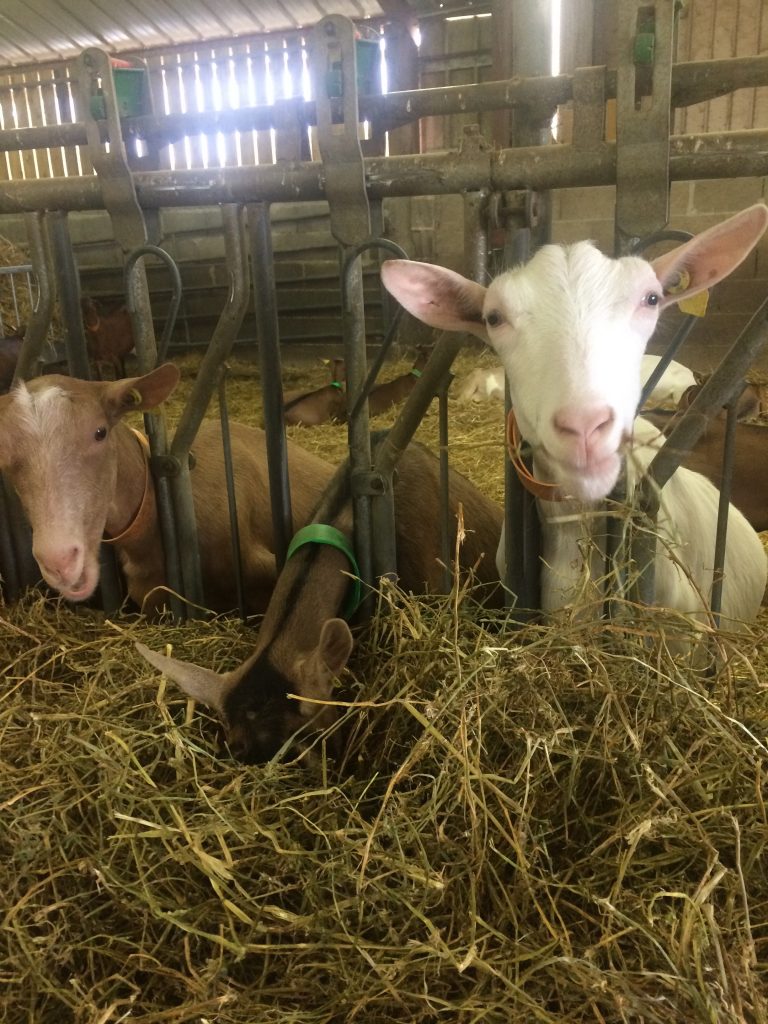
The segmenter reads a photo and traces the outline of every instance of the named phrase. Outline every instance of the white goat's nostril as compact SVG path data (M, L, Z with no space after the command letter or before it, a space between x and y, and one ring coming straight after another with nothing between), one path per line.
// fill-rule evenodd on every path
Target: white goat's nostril
M560 433L572 437L588 440L596 434L603 433L611 427L614 421L614 413L611 407L607 405L597 407L585 408L564 408L554 415L554 427Z

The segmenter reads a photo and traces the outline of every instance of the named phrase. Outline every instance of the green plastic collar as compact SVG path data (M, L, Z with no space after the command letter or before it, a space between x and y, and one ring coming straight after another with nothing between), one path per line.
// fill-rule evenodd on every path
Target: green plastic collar
M351 586L341 613L345 619L349 619L360 605L362 598L362 592L359 567L356 560L354 552L346 536L334 526L318 523L311 523L299 530L292 539L287 551L286 560L290 559L300 547L311 543L328 545L336 548L345 554L353 571L353 577L350 581Z
M416 368L412 368L410 371L410 374L417 378L421 378L422 374L422 371Z

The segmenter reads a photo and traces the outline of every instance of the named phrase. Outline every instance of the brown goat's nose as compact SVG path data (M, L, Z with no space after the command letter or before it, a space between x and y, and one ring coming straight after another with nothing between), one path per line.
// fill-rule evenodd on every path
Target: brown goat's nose
M82 557L82 546L77 544L66 547L59 548L49 551L35 551L35 557L43 570L49 575L64 581L70 581L72 577L80 576Z

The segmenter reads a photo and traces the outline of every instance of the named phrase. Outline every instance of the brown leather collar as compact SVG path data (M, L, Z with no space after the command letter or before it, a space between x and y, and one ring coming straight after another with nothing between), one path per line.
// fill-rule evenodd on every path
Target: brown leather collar
M144 434L134 428L130 428L140 444L144 463L144 486L142 498L138 508L132 519L128 524L118 535L110 536L104 535L101 542L111 544L131 540L142 533L154 512L150 497L153 491L149 466L149 443Z
M525 489L538 498L549 501L563 501L565 497L559 485L538 480L532 474L524 463L521 452L521 446L522 440L513 410L510 410L507 420L506 431L507 448L510 460L521 483Z

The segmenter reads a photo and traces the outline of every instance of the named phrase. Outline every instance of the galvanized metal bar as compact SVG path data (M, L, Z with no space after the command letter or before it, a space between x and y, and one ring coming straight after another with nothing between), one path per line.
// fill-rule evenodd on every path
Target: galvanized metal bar
M27 323L24 339L14 374L14 381L29 379L39 371L43 346L49 333L55 300L55 283L51 243L46 214L41 211L36 213L24 215L33 271L37 286L37 294L32 314Z
M656 538L653 527L661 503L661 490L706 429L708 419L721 407L730 403L741 386L745 374L768 341L768 299L766 299L751 319L683 416L672 430L665 443L651 462L635 493L635 506L640 517L639 527L633 531L631 556L637 575L633 592L640 601L651 604L654 597L654 567L656 552ZM719 516L718 529L722 528L723 518Z
M247 264L242 208L231 206L222 208L222 223L225 245L225 258L230 277L230 292L199 368L187 402L177 424L169 452L175 471L170 479L185 597L196 604L204 605L200 556L190 472L190 453L196 435L216 386L218 368L229 355L246 311L249 299ZM200 614L196 609L190 608L190 615Z
M60 302L69 373L74 377L86 380L90 379L90 369L81 312L79 274L75 261L69 230L67 213L57 210L49 215L54 266L57 279L57 289Z
M389 352L402 316L402 307L397 306L392 314L387 328L378 350L371 364L359 393L354 401L348 414L350 419L354 419L358 414L363 403L367 401L371 390L377 378L379 372ZM373 249L382 249L398 258L407 259L407 254L400 246L388 239L375 237L349 249L346 254L346 260L352 259L353 254L361 256Z
M175 261L168 252L160 247L152 244L144 244L131 252L126 262L124 270L124 290L128 298L128 311L133 321L136 314L134 306L135 298L132 291L128 287L133 267L137 260L149 255L157 257L166 265L171 277L171 297L160 342L157 346L157 363L166 361L168 349L175 325L182 298L182 284L180 272Z
M718 409L732 400L745 375L760 354L768 339L768 299L766 299L753 316L679 422L672 430L665 443L649 466L647 475L656 487L662 487L673 473L684 457L694 446L706 428L707 419Z
M8 496L12 491L4 478L0 477L0 521L4 528L0 529L0 581L3 599L6 604L14 603L21 595L21 585L15 550L10 528L11 516L8 506Z
M362 257L353 248L344 254L341 267L341 298L348 411L348 432L355 548L363 582L370 585L375 577L373 561L371 495L371 453L368 403L360 400L365 385L367 360L362 267ZM380 521L376 528L377 544L380 550L392 548L394 535L394 514L390 494L386 511L380 506ZM371 610L368 600L363 607L363 614Z
M524 78L515 77L485 83L392 92L382 96L361 96L359 100L360 119L374 122L386 131L424 117L497 110L535 104L550 110L575 98L574 80L579 71L593 69L578 69L573 75ZM313 125L317 123L315 102L295 99L278 99L271 105L226 110L128 117L120 119L124 139L142 139L154 146L163 146L189 135L269 130L289 121ZM672 68L672 106L676 108L707 101L739 89L768 85L768 55L677 63ZM0 151L82 145L87 143L85 122L0 130ZM605 71L605 98L616 97L616 70ZM340 102L336 100L336 117Z
M284 421L281 361L272 239L269 206L263 203L250 203L247 208L258 353L261 379L271 504L277 571L281 571L293 532L292 513Z
M359 121L356 64L355 26L349 18L339 15L327 15L316 24L311 35L310 68L316 102L318 143L324 167L324 188L330 207L330 225L333 236L341 245L354 246L371 234L371 218L366 189L363 157L359 137ZM341 103L336 117L331 102L331 81L333 77Z
M366 190L370 199L419 195L442 195L487 189L498 191L604 185L616 183L616 143L605 142L586 151L572 145L523 147L490 152L471 159L457 152L365 158ZM132 172L141 209L256 202L294 202L325 198L323 166L317 162L242 167ZM762 176L768 175L768 130L751 130L670 137L669 180ZM15 213L53 208L64 210L103 209L102 193L97 176L54 179L31 179L5 182L0 197L0 213Z
M175 470L168 454L168 438L164 414L160 413L144 413L144 423L150 446L150 466L154 479L159 529L164 553L165 577L169 592L167 600L173 619L182 620L187 617L187 608L179 595L184 595L184 585L181 567L181 558L169 475ZM124 282L127 308L131 319L139 374L145 374L157 365L157 347L151 315L142 315L140 310L149 306L146 273L140 259L146 239L126 259Z
M536 615L540 607L541 545L540 521L536 499L523 486L506 452L504 459L505 503L504 517L505 563L503 578L506 605L515 609L512 621L522 625ZM532 231L529 225L515 227L509 223L503 253L504 264L513 265L526 262L531 255ZM512 407L509 388L505 380L505 412L508 417ZM532 456L528 452L523 458L530 471L532 467Z
M377 475L389 476L403 452L412 439L441 384L449 372L456 357L465 344L465 336L452 332L442 332L437 341L426 365L384 440L378 448L374 469Z
M440 478L440 551L443 564L443 585L446 593L450 591L453 581L453 574L451 567L453 553L450 542L451 530L449 464L448 391L453 375L449 372L443 376L438 393L438 427Z
M669 139L671 123L671 98L673 31L676 5L670 3L651 6L641 0L619 0L618 51L622 56L617 71L617 116L616 209L615 220L617 253L623 253L639 238L666 225L669 219ZM640 101L640 76L650 82L650 93Z
M232 551L238 609L243 622L247 620L245 601L240 536L232 455L231 438L226 392L227 367L225 363L220 367L218 393L221 431L229 516Z
M728 521L733 472L735 439L737 422L736 396L727 404L726 424L720 485L717 526L713 566L713 581L710 602L710 607L714 617L716 627L719 627L722 602Z

